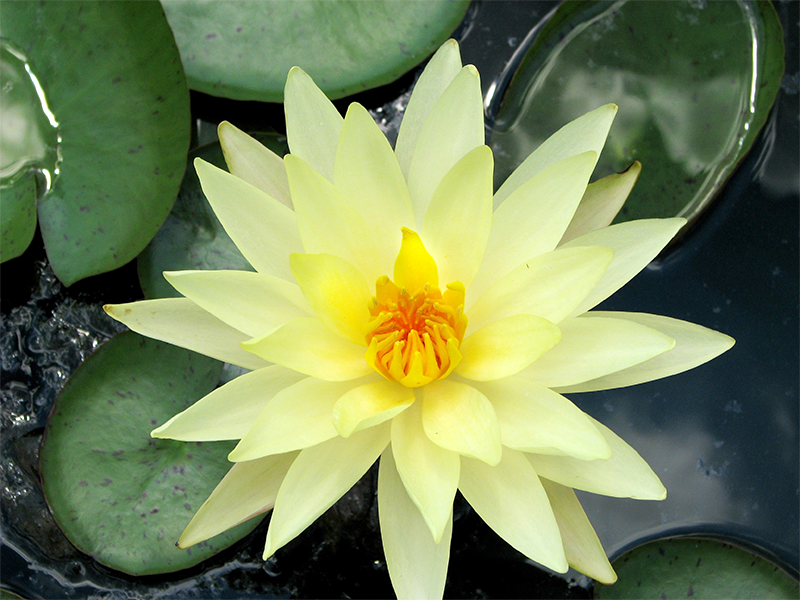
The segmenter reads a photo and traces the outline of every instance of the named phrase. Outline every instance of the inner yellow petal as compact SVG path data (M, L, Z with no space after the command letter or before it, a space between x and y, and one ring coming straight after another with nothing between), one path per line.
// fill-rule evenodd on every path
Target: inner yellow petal
M413 294L427 286L438 287L438 268L434 259L427 251L417 233L404 227L402 231L403 237L400 250L394 265L394 280L396 284Z

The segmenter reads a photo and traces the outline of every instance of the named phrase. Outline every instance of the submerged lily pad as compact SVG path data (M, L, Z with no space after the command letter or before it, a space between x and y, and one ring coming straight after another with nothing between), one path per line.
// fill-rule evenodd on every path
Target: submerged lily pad
M236 99L282 102L286 75L291 67L297 65L307 71L326 94L335 99L392 82L433 53L461 22L469 5L469 0L402 2L391 0L306 0L302 1L270 0L233 0L222 2L211 0L162 0L165 12L175 34L191 88L209 94Z
M146 249L139 255L137 263L140 284L147 298L175 297L181 296L163 277L163 271L214 269L253 270L225 231L204 196L193 163L195 157L199 157L221 168L226 168L225 162L219 141L192 150L178 197L168 218ZM280 156L289 151L285 137L274 134L253 134L257 139Z
M219 377L222 363L191 352L126 331L109 341L79 367L59 395L48 422L41 452L41 468L44 493L56 520L72 543L101 563L118 570L137 575L169 572L187 568L222 550L251 531L260 522L257 518L184 551L174 546L183 529L230 467L226 457L234 442L190 443L151 439L148 432L213 389Z
M756 598L761 600L798 598L798 582L776 565L737 546L710 539L686 538L675 538L651 542L635 548L614 561L613 565L620 579L612 586L598 584L594 597L605 599L718 598L750 600Z
M178 189L190 138L189 96L178 50L158 1L126 2L0 2L0 37L18 51L19 59L40 87L29 102L50 108L52 124L57 125L57 162L47 166L49 177L38 201L38 219L50 264L59 278L68 285L88 276L112 270L130 261L144 248L168 214ZM3 163L19 165L17 171L2 174L0 186L6 187L19 176L18 170L42 169L41 158L11 157L4 150ZM16 253L34 226L36 214L14 225ZM3 193L1 199L3 212L14 195ZM11 151L25 154L31 148L20 146Z
M623 220L652 217L696 216L717 192L749 149L765 122L780 85L784 52L780 23L771 3L746 1L704 2L664 0L644 2L622 0L614 2L567 2L559 8L535 40L512 79L498 112L492 143L497 159L497 181L504 180L523 159L560 126L598 106L614 101L620 108L596 172L597 177L625 170L635 159L643 163L643 173L618 219Z

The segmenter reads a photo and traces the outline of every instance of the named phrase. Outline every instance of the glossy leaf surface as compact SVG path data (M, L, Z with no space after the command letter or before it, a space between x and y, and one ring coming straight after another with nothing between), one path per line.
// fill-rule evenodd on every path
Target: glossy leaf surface
M790 599L798 597L798 582L777 566L770 562L737 546L710 539L686 538L675 538L654 541L635 548L613 562L613 566L618 575L618 581L612 586L598 585L595 591L595 598L605 599L712 598L741 599Z
M192 89L214 95L237 99L282 102L286 76L291 66L301 66L328 96L335 99L392 82L433 53L461 22L469 4L468 0L424 2L397 2L390 0L305 0L301 2L278 0L239 0L222 2L189 0L163 0L164 9L175 35Z
M617 219L626 220L655 217L697 216L719 190L751 146L766 120L782 81L784 47L780 24L771 3L740 0L727 2L697 2L664 0L645 2L622 0L614 2L563 3L540 32L510 83L498 112L493 144L497 158L496 183L504 180L519 162L564 123L611 101L619 105L619 111L593 177L624 171L637 159L643 164L642 175Z
M38 218L49 261L61 281L68 285L88 276L115 269L131 260L144 248L168 214L178 189L189 142L189 98L182 66L171 32L158 2L3 2L0 6L0 35L22 53L41 87L41 92L58 126L59 170L38 203Z
M259 520L252 520L214 538L183 551L176 548L174 543L197 510L231 466L226 457L233 443L191 443L151 439L150 431L213 389L221 373L221 362L126 331L109 341L80 366L61 392L48 422L41 452L41 468L45 495L58 524L75 546L106 566L128 573L139 575L176 571L189 567L229 546L253 529Z

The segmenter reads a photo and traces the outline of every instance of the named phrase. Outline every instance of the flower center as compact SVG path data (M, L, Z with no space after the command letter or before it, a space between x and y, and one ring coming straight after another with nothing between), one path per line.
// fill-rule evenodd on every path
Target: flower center
M387 275L377 279L376 290L370 308L371 319L366 337L369 347L366 356L369 363L385 377L408 387L418 387L449 375L461 359L459 349L467 324L467 319L463 311L465 293L464 286L459 282L448 284L444 294L438 288L438 270L435 262L425 249L416 233L404 228L401 248L395 263L394 282Z

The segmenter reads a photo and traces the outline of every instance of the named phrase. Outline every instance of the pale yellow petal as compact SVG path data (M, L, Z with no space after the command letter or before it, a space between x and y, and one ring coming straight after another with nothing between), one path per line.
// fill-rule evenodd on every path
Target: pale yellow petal
M412 157L421 130L431 111L442 94L452 81L461 71L462 66L458 43L452 39L445 42L437 51L429 61L416 83L404 113L397 138L395 151L404 176L408 175Z
M287 155L285 161L301 239L306 252L314 254L332 254L340 257L351 263L361 271L368 282L373 282L386 273L389 266L377 252L372 232L369 225L350 203L343 193L311 168L308 163L295 156ZM395 235L400 238L399 224Z
M180 548L185 548L208 539L272 508L280 486L288 470L298 453L294 452L288 454L273 456L253 461L234 464L191 520L180 537L178 544Z
M111 316L124 324L137 333L200 353L213 358L249 369L257 369L267 366L267 362L255 355L242 349L241 343L250 338L246 334L224 323L186 298L166 298L116 305L105 305L104 310Z
M612 250L599 247L581 247L560 249L540 255L514 269L490 288L467 311L470 329L479 329L497 320L516 314L534 314L557 324L573 311L594 287L601 278L612 258Z
M631 367L569 387L563 392L577 392L610 389L629 386L666 377L692 369L709 361L730 349L736 343L731 337L695 324L662 316L641 313L607 312L596 311L589 314L598 316L620 319L640 324L661 332L674 339L676 343L672 349Z
M307 162L315 170L330 181L333 181L335 156L343 121L342 117L327 97L316 85L308 74L298 67L293 67L288 73L284 96L287 136L291 153Z
M444 448L432 442L423 430L421 402L417 402L393 420L391 425L392 451L398 472L408 495L418 510L429 531L428 538L437 543L442 539L452 518L452 508L460 471L460 459L458 453Z
M571 222L560 243L563 244L589 232L609 226L622 207L636 182L641 171L641 163L636 161L625 171L618 174L612 174L589 184Z
M363 346L367 346L365 336L370 318L369 308L373 295L362 273L354 266L342 258L329 254L292 254L290 258L290 264L294 275L306 300L316 314L326 326L352 342Z
M393 418L410 406L414 401L415 397L414 390L390 381L382 380L364 384L349 391L340 397L333 408L333 422L339 434L347 438L355 432L371 427Z
M522 451L549 454L564 454L586 460L610 457L611 448L586 414L565 397L542 386L518 377L510 377L490 382L476 382L472 385L487 397L494 407L500 427L502 445Z
M393 461L391 448L387 448L381 456L378 481L378 505L382 543L387 566L396 597L400 600L416 600L424 598L442 598L446 579L452 531L452 514L448 518L439 543L434 541L417 507L407 494Z
M463 457L459 489L467 501L482 519L509 544L529 558L557 572L566 572L568 567L558 527L546 494L537 475L522 453L505 448L502 461L496 467L491 467L480 461Z
M325 381L308 377L284 389L275 395L266 405L247 433L229 455L229 460L236 462L247 461L270 455L303 449L321 443L338 435L333 423L333 408L340 397L364 382L359 381L337 382Z
M493 322L465 338L460 349L463 358L454 371L465 378L480 381L494 380L513 375L523 370L556 345L561 337L559 327L540 317L524 314L518 314Z
M310 315L311 310L297 285L284 279L264 273L229 270L186 271L165 272L164 276L175 289L199 306L224 322L252 337L266 335L289 320Z
M337 437L302 451L289 470L279 490L270 523L263 556L265 560L281 547L293 539L330 507L358 481L382 453L389 443L389 424L385 423L356 433L349 438Z
M502 453L500 429L494 409L488 399L476 389L466 384L448 379L431 383L422 388L422 422L425 433L430 440L441 447L463 455L476 458L491 465L495 465L500 461Z
M420 234L437 263L441 281L447 283L458 281L468 288L480 266L492 226L492 189L493 157L490 147L482 145L467 153L446 173L434 193L424 219Z
M298 231L294 212L284 204L241 179L198 158L194 163L204 194L226 232L250 264L259 272L272 274L285 279L292 279L287 257L293 252L302 252L303 248Z
M482 97L478 72L472 65L467 65L457 74L439 98L420 129L410 164L407 177L416 223L421 225L434 192L445 175L466 153L485 143Z
M599 157L618 108L615 104L606 104L570 122L547 139L512 173L496 193L494 203L496 208L519 187L547 167L563 159L588 151L593 151Z
M366 110L359 104L353 102L348 109L337 150L334 177L335 186L341 190L349 203L364 221L369 224L369 233L380 262L386 265L391 265L400 247L400 227L414 227L414 217L407 185L394 153L386 137Z
M246 435L259 415L270 400L278 393L302 379L304 375L277 365L271 365L240 376L211 392L152 432L152 437L189 441L208 441L240 439Z
M318 318L300 318L288 322L272 334L247 341L242 344L245 349L266 360L320 379L331 381L344 381L358 378L370 374L373 370L366 361L364 348L340 336L326 327Z
M222 121L218 128L218 135L228 169L231 173L269 195L290 208L292 207L287 178L282 158L265 146L227 121Z
M543 253L552 251L557 245L567 227L584 192L595 162L595 153L587 152L563 159L551 165L518 188L493 214L491 231L483 263L470 291L471 298L476 298L502 277L521 264ZM603 244L583 244L599 246Z
M673 348L676 342L670 337L654 329L627 320L593 316L591 312L581 317L564 319L559 325L562 335L559 343L526 369L520 372L521 376L551 388L566 388L622 370L650 359Z
M591 246L600 246L610 248L614 254L612 261L598 284L581 304L570 315L577 316L589 310L610 296L624 285L652 261L685 223L685 219L679 218L670 219L650 219L625 222L588 233L572 240L562 247Z
M617 577L595 532L572 489L542 478L540 480L547 494L560 531L567 560L571 567L602 583L609 585L616 581Z
M610 430L596 420L592 419L599 431L606 439L612 450L611 459L586 461L570 457L533 454L526 455L539 475L565 486L612 497L626 497L648 500L663 500L666 496L666 490L658 477L636 451Z

